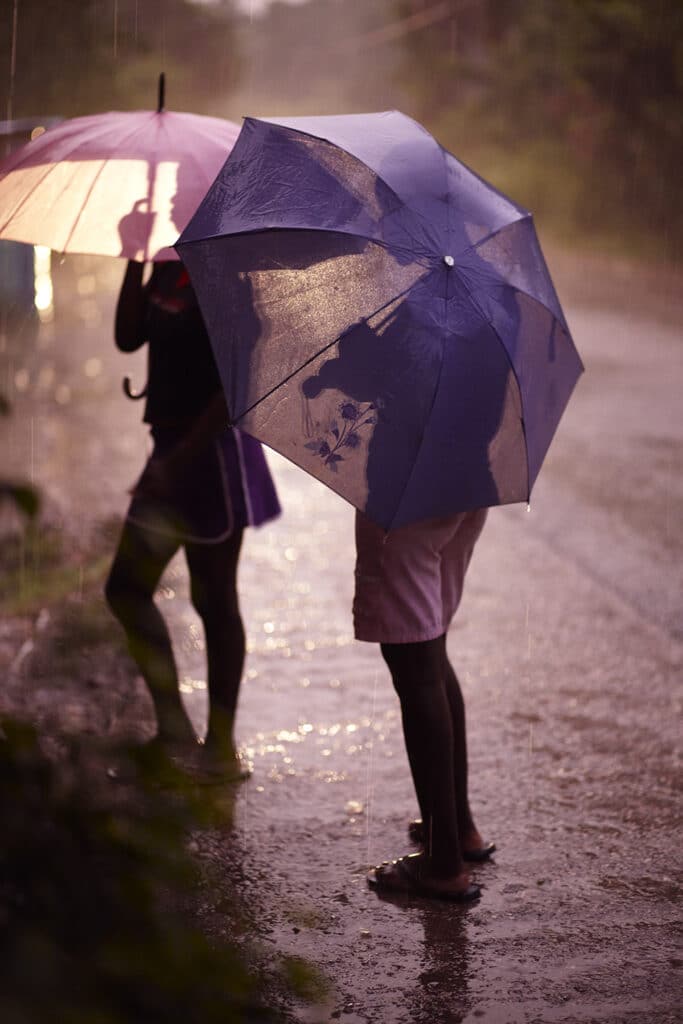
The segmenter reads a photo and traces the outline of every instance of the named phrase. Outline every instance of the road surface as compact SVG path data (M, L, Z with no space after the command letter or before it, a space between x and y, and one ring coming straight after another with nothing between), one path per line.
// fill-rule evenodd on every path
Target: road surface
M681 1020L680 813L681 653L683 649L683 339L675 290L659 295L623 267L558 257L558 289L585 368L532 495L531 505L492 510L471 566L464 601L449 637L449 649L463 685L468 709L473 804L480 830L499 844L495 862L475 870L484 898L470 909L378 898L364 882L369 866L409 851L404 828L416 810L402 741L398 705L377 649L353 640L350 612L353 557L351 508L278 456L270 458L285 509L280 521L247 535L239 581L250 650L237 729L241 744L254 761L254 776L238 791L233 834L209 831L196 837L197 851L213 874L199 896L205 926L217 935L229 928L222 901L235 890L258 925L254 956L289 953L312 961L331 981L323 1007L292 1006L293 1019L351 1024L528 1024L532 1022L656 1024ZM46 490L48 512L77 543L103 520L124 513L126 494L148 450L139 407L124 399L119 384L124 372L143 383L143 361L115 353L109 337L119 264L74 259L57 272L57 316L23 345L5 337L0 390L11 393L16 415L3 426L4 469L22 470ZM159 599L172 624L188 707L202 730L205 690L201 632L188 600L184 563L177 559L168 574ZM124 698L109 730L151 729L151 707L140 682ZM83 727L100 722L97 686L75 697ZM14 677L28 673L13 651Z

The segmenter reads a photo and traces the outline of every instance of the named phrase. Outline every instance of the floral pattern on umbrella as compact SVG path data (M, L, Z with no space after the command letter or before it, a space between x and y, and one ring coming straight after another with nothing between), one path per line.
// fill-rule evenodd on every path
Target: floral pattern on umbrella
M341 420L341 426L336 420L331 423L325 436L308 443L304 447L322 459L325 465L332 471L336 473L338 469L337 464L345 459L347 452L343 455L339 452L344 449L354 451L360 447L362 440L359 430L368 425L374 425L376 420L372 413L375 409L375 405L371 402L362 407L352 402L347 401L341 403L339 407L339 413Z

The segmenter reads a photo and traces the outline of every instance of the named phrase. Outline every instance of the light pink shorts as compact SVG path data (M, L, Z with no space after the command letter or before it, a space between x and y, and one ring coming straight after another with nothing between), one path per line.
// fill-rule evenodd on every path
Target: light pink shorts
M488 509L479 509L446 518L434 519L387 532L358 512L356 516L356 548L355 593L353 605L354 630L356 639L379 643L406 643L430 640L446 633L462 597L465 576L476 541L483 529Z

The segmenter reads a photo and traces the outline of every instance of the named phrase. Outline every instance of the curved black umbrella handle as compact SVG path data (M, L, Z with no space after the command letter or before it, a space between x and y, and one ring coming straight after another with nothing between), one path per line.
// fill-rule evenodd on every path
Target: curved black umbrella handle
M124 394L132 400L139 400L146 396L147 392L147 385L144 386L142 390L138 392L133 392L131 384L131 377L125 376L122 383Z

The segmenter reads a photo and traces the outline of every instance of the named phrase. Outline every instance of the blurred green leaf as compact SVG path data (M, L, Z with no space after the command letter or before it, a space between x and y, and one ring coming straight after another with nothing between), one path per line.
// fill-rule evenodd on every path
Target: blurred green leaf
M15 484L4 481L0 481L0 501L5 500L11 501L24 515L31 519L36 516L40 508L40 496L35 488L27 484Z
M4 824L0 853L0 1020L25 1024L75 1023L129 1024L132 1020L163 1024L233 1024L280 1019L259 997L260 982L232 944L207 940L189 910L198 882L198 871L186 848L188 832L202 823L200 802L179 788L158 786L159 764L152 773L148 750L112 749L62 738L60 756L47 757L33 727L7 718L0 721L0 816ZM135 769L127 786L109 781L103 768L109 761Z

